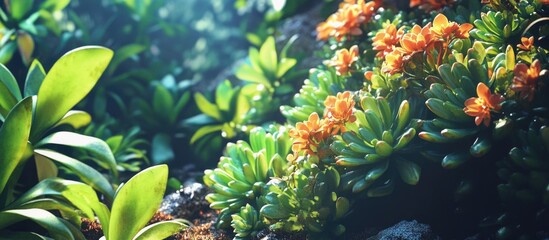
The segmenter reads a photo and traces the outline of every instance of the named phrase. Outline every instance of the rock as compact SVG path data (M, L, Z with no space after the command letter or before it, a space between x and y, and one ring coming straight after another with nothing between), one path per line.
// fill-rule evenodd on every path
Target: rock
M205 199L205 197L209 192L208 188L202 184L198 183L192 183L187 186L182 188L179 190L164 197L159 210L176 218L191 219L195 219L203 212L209 211L209 203Z
M414 220L412 221L402 221L395 225L386 229L381 231L375 236L368 238L368 240L436 240L441 239L433 233L430 226L426 224L419 223Z

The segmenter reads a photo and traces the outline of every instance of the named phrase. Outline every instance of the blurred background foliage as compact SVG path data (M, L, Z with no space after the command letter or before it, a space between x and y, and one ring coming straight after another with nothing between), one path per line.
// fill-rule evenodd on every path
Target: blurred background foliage
M276 29L284 19L306 11L317 5L315 0L288 1L254 0L221 1L185 0L101 0L96 1L70 0L21 1L14 4L7 0L0 3L0 62L11 70L16 79L25 79L28 68L33 59L39 59L45 69L50 69L55 60L70 49L85 45L100 45L115 50L114 58L94 89L76 108L90 112L93 121L79 132L102 139L109 145L117 161L117 171L134 173L147 166L167 162L176 166L196 164L199 169L213 166L228 140L243 139L252 127L271 121L284 121L276 106L290 103L292 94L301 84L307 70L298 71L295 66L299 56L290 50L296 37L277 44L271 36L281 35ZM91 158L87 153L81 152L81 159ZM18 82L21 88L25 82ZM256 76L250 79L250 73Z

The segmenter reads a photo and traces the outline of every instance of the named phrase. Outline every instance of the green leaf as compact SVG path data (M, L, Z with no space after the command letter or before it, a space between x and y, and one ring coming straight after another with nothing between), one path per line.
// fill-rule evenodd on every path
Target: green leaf
M247 64L243 64L236 70L235 75L236 77L241 80L246 81L263 84L271 88L272 88L272 86L269 80L264 74L263 72L258 72L251 66Z
M260 211L262 215L263 215L268 218L273 219L284 219L289 217L290 215L290 213L284 209L279 206L279 205L268 204L264 206L263 206Z
M17 48L17 45L15 41L10 41L0 48L0 63L5 64L7 64L12 58Z
M26 149L31 126L32 112L32 98L26 98L17 104L8 115L0 130L0 166L2 166L0 169L0 193L2 193L10 177L22 158Z
M420 166L413 162L404 159L400 159L396 161L397 169L402 180L406 183L412 185L416 185L418 182L421 174L421 170Z
M296 65L297 61L296 59L290 58L285 58L281 59L279 67L277 70L276 76L277 78L281 78L292 68Z
M230 109L230 100L233 96L234 92L230 83L228 80L226 80L220 84L216 87L215 96L215 102L219 109L219 110L224 111L229 111Z
M177 120L178 117L180 116L181 112L185 107L189 101L191 94L190 92L185 92L180 98L177 102L174 108L171 112L170 119L170 123L174 124Z
M82 135L77 133L61 131L52 134L43 139L38 143L34 146L38 148L48 144L52 144L65 146L72 147L88 151L96 156L100 161L100 163L107 164L109 167L111 172L116 176L118 176L115 159L109 147L103 140L93 137Z
M75 159L54 151L46 149L37 149L34 151L36 156L40 156L45 157L60 164L61 164L69 169L80 178L83 182L102 193L109 199L112 201L114 197L114 191L110 183L103 175L93 168L82 162Z
M21 93L16 80L12 73L2 64L0 64L0 84L4 85L7 90L9 90L10 96L6 96L2 95L2 98L8 97L12 97L9 100L14 99L16 103L18 101L22 99ZM13 103L12 107L15 105Z
M75 239L71 232L69 228L58 218L51 213L45 210L39 209L15 209L13 210L8 210L0 212L0 229L4 229L5 227L10 225L27 219L32 221L36 223L47 230L50 236L56 239Z
M14 20L19 21L23 19L31 9L33 4L33 0L13 0L9 1L9 10L11 15Z
M90 114L87 113L87 112L75 110L71 110L58 122L56 123L55 127L66 124L71 126L76 129L77 129L81 128L90 124L92 119Z
M40 9L46 9L52 12L57 11L63 10L70 2L72 0L46 0L40 5Z
M9 204L8 208L14 209L34 199L40 198L48 195L55 196L59 199L63 199L63 201L67 201L82 211L87 218L94 218L93 210L93 206L99 203L96 193L91 187L83 183L74 181L57 178L49 178L44 180L43 180L34 186L22 195L15 201Z
M214 132L221 131L223 128L223 124L220 125L204 126L198 129L197 132L195 132L191 138L190 143L193 144L198 140L206 135L207 135Z
M1 232L2 234L2 236L0 236L0 240L11 240L16 239L35 240L54 240L54 239L47 237L45 237L36 233L32 232Z
M149 240L164 239L169 237L188 227L190 223L186 221L179 219L181 220L174 220L158 222L150 225L140 230L133 239L136 240Z
M114 56L110 65L107 71L108 75L112 75L112 74L122 62L146 50L146 46L138 44L129 44L122 47L115 52Z
M165 192L168 174L168 169L167 165L160 165L148 168L137 174L133 177L117 191L115 199L113 203L109 227L109 232L108 236L109 240L123 240L132 239L138 232L142 228L147 224L159 207ZM148 191L143 191L144 188Z
M274 37L270 36L269 36L262 45L259 51L259 59L260 65L266 74L273 76L276 76L278 67L277 53L276 50L275 41Z
M161 85L157 85L153 96L153 108L155 112L158 116L163 116L164 119L169 119L169 115L173 110L174 104L174 100L170 92L165 87Z
M17 43L18 47L21 57L22 60L26 67L31 62L33 53L35 48L35 44L33 39L30 34L25 31L20 30L22 31L18 31L17 35Z
M171 145L171 137L167 134L163 133L159 133L154 136L152 141L151 148L152 161L155 165L168 162L174 159L175 155L173 151L173 149Z
M24 90L24 95L25 97L35 95L37 95L41 85L46 75L45 71L42 66L40 62L36 60L34 60L31 65L27 74Z
M199 108L201 112L219 121L223 120L222 119L222 116L217 106L207 100L204 95L198 92L194 94L194 98L198 108Z
M46 76L39 90L37 100L34 120L31 131L31 141L34 142L49 128L56 123L72 108L85 97L94 86L112 58L113 52L106 48L94 46L89 46L76 49L69 52L60 58L53 66Z
M50 160L39 155L35 155L35 162L38 180L39 181L41 181L47 178L53 177L57 177L58 173L58 169L56 165Z

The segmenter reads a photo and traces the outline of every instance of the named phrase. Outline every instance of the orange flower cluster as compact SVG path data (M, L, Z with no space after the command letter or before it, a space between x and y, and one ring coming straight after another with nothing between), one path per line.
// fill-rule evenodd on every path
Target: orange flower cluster
M517 46L518 48L527 51L529 51L533 48L534 44L534 37L526 38L527 37L522 37L521 40L521 44L518 44Z
M374 50L383 51L378 53L377 57L386 57L382 67L382 72L392 74L402 72L403 64L409 56L416 52L430 51L434 48L434 43L442 41L445 48L451 41L458 38L463 39L469 38L469 31L473 28L472 24L467 23L460 25L455 22L451 22L442 14L438 14L432 22L423 27L416 25L408 32L403 34L396 30L396 26L389 26L377 33L373 40L373 44Z
M327 65L335 67L338 75L344 75L348 73L350 68L354 62L356 62L359 58L359 51L358 46L354 45L348 50L344 48L337 51L335 55L332 59L327 62Z
M456 1L454 0L410 0L410 6L411 8L416 7L420 7L418 8L422 9L427 12L434 10L442 9L443 7L454 3Z
M344 132L346 131L345 126L346 123L353 123L357 118L353 115L355 103L352 93L348 91L344 91L346 92L336 94L338 96L328 96L324 102L326 109L325 118L329 120L333 124L333 128L337 131Z
M361 25L369 21L379 6L380 6L381 0L366 2L366 0L347 0L340 5L338 11L331 15L326 21L319 24L316 29L318 33L317 38L319 40L326 40L331 37L334 37L338 42L342 41L344 37L351 35L362 35Z
M541 65L539 61L535 60L529 68L526 64L520 63L516 64L514 70L514 75L513 82L510 88L516 93L520 94L521 98L526 100L530 102L533 100L537 81L541 71Z
M352 93L347 91L348 92L339 93L335 96L330 96L325 100L326 112L325 116L321 119L317 113L315 112L310 115L307 121L297 123L295 129L291 129L289 132L290 136L295 139L292 145L292 150L293 154L288 155L288 160L293 161L302 151L311 156L318 156L319 158L323 158L325 154L325 150L329 148L329 143L326 142L330 136L345 131L344 125L347 123L354 122L357 118L353 115L355 103Z
M478 127L483 122L485 126L489 126L491 118L491 111L498 112L501 108L501 103L505 100L504 97L498 94L492 94L489 88L483 83L478 83L476 91L479 98L475 97L470 98L465 101L465 106L464 111L467 115L475 117L475 123Z
M372 46L374 50L379 51L375 56L382 58L384 57L395 49L399 41L402 37L404 33L403 27L397 30L395 24L389 24L384 30L380 31L374 36Z

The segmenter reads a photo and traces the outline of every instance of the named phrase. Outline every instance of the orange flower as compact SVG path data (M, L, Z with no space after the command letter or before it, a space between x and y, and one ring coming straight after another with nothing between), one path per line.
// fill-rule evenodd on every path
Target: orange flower
M374 50L379 51L375 56L382 58L386 55L393 51L398 43L400 38L404 35L404 29L400 28L397 32L396 26L390 23L385 29L381 30L374 36L372 45Z
M348 50L344 48L337 51L335 55L331 60L327 62L327 65L335 67L338 75L344 75L348 73L349 72L349 68L351 67L353 63L357 61L359 57L359 51L358 46L354 45Z
M442 9L445 6L453 4L456 0L410 0L410 7L412 8L417 6L427 12L434 10Z
M533 47L534 42L534 38L533 36L529 38L523 37L521 39L521 44L518 44L517 47L521 49L526 51L530 51Z
M373 71L366 71L364 74L364 78L369 81L372 81L373 73Z
M395 73L402 72L403 64L403 60L404 54L400 51L396 50L386 55L384 63L383 63L381 71L385 73L393 74Z
M521 98L526 100L530 102L533 100L536 87L537 80L539 76L541 69L541 65L539 61L535 60L529 68L526 64L520 63L516 64L514 70L514 75L513 82L510 88L517 93L520 94Z
M336 94L338 96L328 96L324 102L326 109L325 118L333 123L334 131L342 130L340 131L345 133L345 127L343 126L347 123L353 123L357 118L353 115L355 103L352 93L348 91L344 91L346 92Z
M335 37L338 42L348 35L362 35L361 25L366 22L369 21L379 6L379 4L375 2L365 2L365 0L347 0L340 4L338 11L331 15L326 21L319 24L316 29L318 33L317 38L319 40L326 40L331 37Z
M449 22L445 15L441 14L438 14L433 21L433 26L431 27L431 31L434 35L447 41L451 41L454 38L459 38L464 39L469 37L469 31L473 28L472 24L467 23L460 25L455 22Z
M318 114L314 111L309 117L307 121L297 123L295 129L291 129L289 132L290 137L295 138L292 146L293 156L291 153L288 157L289 160L295 160L300 152L304 151L307 154L314 156L318 153L320 145L325 141L333 134L332 128L330 122L324 119L320 119Z
M400 42L401 47L397 49L407 55L413 53L417 51L426 51L434 41L433 34L432 36L430 29L432 24L428 23L425 27L421 28L419 25L415 25L408 33L404 34Z
M498 94L492 94L489 88L482 82L477 85L477 89L476 89L478 97L474 97L470 98L465 101L465 106L464 111L467 115L475 117L475 124L479 125L483 122L485 126L489 126L491 118L491 111L498 112L501 108L501 104L504 100L504 97Z

